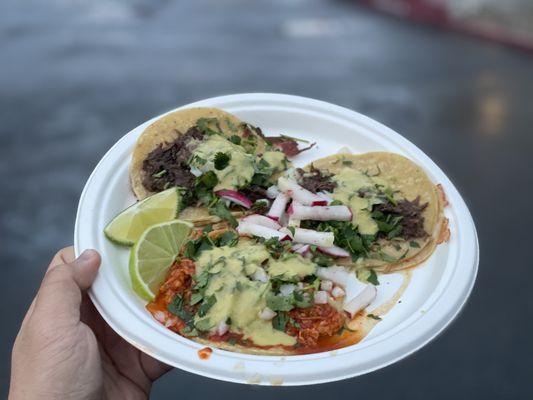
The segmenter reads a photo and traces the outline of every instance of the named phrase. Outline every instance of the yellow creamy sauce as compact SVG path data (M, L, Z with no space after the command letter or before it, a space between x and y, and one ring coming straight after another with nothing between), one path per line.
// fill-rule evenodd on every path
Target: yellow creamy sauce
M280 172L286 169L286 158L283 152L279 151L267 151L263 154L262 159L269 163L270 167L273 168L273 172Z
M376 183L384 184L377 181L375 177L370 177L359 171L349 168L345 168L333 176L333 180L337 183L337 187L333 191L332 197L336 200L340 201L351 209L353 215L352 219L352 223L358 227L360 233L372 235L378 232L378 228L377 223L372 219L371 214L372 206L380 202L373 198L363 198L358 196L358 190L363 188L374 187Z
M290 346L296 343L295 338L273 328L271 321L265 321L259 318L259 314L266 306L266 297L271 285L267 282L254 281L249 277L259 268L264 267L270 276L297 277L301 278L315 272L316 265L298 255L293 257L277 260L272 259L263 245L247 241L240 241L236 247L225 246L203 251L196 263L196 273L200 274L207 270L211 275L205 292L206 296L216 295L216 302L203 317L195 316L195 322L208 319L210 327L217 327L221 322L231 320L230 331L244 335L244 339L250 339L258 346L286 345Z
M215 173L218 179L218 183L213 190L229 189L233 190L243 186L250 182L254 173L254 156L246 153L242 147L234 144L225 138L219 135L211 135L197 146L192 154L208 162L202 166L193 158L191 165L196 167L202 171L211 170ZM225 153L231 157L227 167L221 170L214 169L214 161L215 155L220 152Z
M224 189L235 190L245 186L250 183L255 171L254 167L256 159L255 155L246 153L243 147L235 144L231 142L221 135L211 135L194 149L192 153L194 157L192 158L191 165L205 172L209 170L214 172L218 179L218 183L214 189L215 191ZM286 159L284 153L277 151L267 151L261 156L272 168L274 173L282 171L286 169ZM214 161L215 155L220 152L230 156L229 164L223 169L219 170L214 168ZM197 157L207 161L205 164L199 163Z

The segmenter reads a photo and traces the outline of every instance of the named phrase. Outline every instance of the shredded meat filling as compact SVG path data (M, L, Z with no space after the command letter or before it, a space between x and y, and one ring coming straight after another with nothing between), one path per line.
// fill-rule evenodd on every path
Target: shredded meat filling
M375 205L373 210L382 212L384 214L392 214L404 217L399 221L402 227L401 236L406 240L418 238L423 238L428 235L424 228L424 218L422 214L427 207L429 203L420 204L420 197L418 197L412 201L404 200L398 201L396 205L389 202Z
M296 336L299 344L306 347L312 347L316 346L318 341L321 336L331 336L338 332L343 327L344 321L343 315L332 306L328 304L317 304L308 308L299 308L291 310L289 314L292 319L298 325L289 324L287 333Z
M312 164L309 172L305 171L302 169L297 169L297 171L300 175L300 182L301 186L310 191L316 193L322 191L332 192L337 186L336 182L332 181L331 178L333 175L316 168Z
M190 171L188 161L192 151L188 145L193 140L203 140L204 134L197 128L192 126L185 134L181 135L173 142L159 145L156 149L149 153L143 163L143 167L144 175L142 181L144 187L150 191L155 192L159 192L173 186L179 186L190 189L194 184L195 177Z

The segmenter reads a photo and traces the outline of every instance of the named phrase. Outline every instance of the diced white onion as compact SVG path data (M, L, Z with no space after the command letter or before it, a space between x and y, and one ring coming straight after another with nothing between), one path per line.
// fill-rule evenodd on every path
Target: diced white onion
M224 335L229 330L229 326L227 325L225 321L221 321L218 326L216 332L216 333L220 336Z
M316 291L314 297L314 303L317 304L327 304L328 300L328 293L325 291Z
M279 286L279 291L283 296L287 296L291 295L294 291L296 287L294 284L284 284Z
M263 268L262 267L258 267L251 276L252 280L257 281L264 282L268 282L269 278L267 274Z
M263 320L271 320L278 314L275 312L267 307L266 307L260 312L259 317Z
M329 280L322 280L320 286L321 290L326 291L328 292L332 290L333 286L333 282Z
M334 298L337 298L345 296L346 293L345 292L341 287L337 286L335 286L332 291L331 293Z

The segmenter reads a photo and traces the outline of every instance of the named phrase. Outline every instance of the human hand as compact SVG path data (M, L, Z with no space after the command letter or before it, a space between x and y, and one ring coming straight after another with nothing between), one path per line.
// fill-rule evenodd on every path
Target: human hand
M32 399L46 400L53 399L147 399L152 383L171 368L133 347L114 332L101 317L85 292L95 279L101 258L95 250L87 250L75 260L73 248L69 247L58 252L54 257L43 280L39 290L24 319L13 348L9 400Z

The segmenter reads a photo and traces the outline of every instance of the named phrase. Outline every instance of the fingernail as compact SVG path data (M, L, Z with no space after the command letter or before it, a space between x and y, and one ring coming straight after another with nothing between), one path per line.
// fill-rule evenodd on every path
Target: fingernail
M94 257L94 250L88 249L84 251L83 251L81 255L78 257L78 261L85 262L89 261L90 260Z

